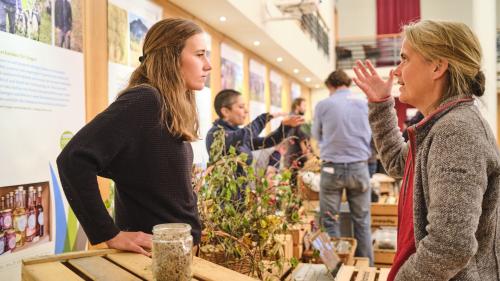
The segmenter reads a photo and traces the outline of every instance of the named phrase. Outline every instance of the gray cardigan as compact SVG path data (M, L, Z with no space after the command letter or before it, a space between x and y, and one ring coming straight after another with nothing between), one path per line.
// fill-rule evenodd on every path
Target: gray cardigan
M500 281L500 154L492 132L472 100L447 107L447 103L458 98L452 98L442 104L436 114L432 114L415 126L416 156L413 198L414 230L416 251L402 266L396 276L396 280L417 280L422 281L457 280ZM405 143L397 126L397 120L394 108L394 98L382 102L369 104L369 117L376 146L380 154L383 165L391 176L400 178L403 174L409 145Z

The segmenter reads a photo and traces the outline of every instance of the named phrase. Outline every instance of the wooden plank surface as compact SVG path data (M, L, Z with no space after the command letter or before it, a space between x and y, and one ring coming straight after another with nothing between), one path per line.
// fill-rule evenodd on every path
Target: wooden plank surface
M120 252L119 250L109 249L103 249L105 250L82 251L65 253L57 255L49 255L36 257L23 260L23 264L26 265L36 264L41 263L45 263L57 261L65 261L71 259L94 256L101 256L107 254Z
M390 268L381 268L380 270L379 277L378 281L387 281L388 276L390 271Z
M335 280L338 281L350 281L353 274L355 270L355 267L353 266L349 266L343 265L340 269L336 276Z
M69 260L68 262L93 280L100 281L142 281L139 278L102 257L94 256L92 257L88 257Z
M151 272L152 259L143 255L139 255L134 253L126 253L122 253L108 254L106 257L116 263L125 268L144 279L149 280L153 280L152 270Z
M375 281L376 273L376 268L370 267L363 267L358 269L357 277L356 277L355 281Z
M355 264L356 268L365 267L369 267L369 259L367 258L355 258Z
M59 262L46 262L48 263L43 263L28 265L23 265L22 270L22 280L25 281L49 281L47 280L56 281L79 281L83 279Z
M193 263L192 268L194 277L204 281L255 281L258 280L250 277L239 273L197 257L193 257Z
M332 275L328 273L327 268L322 264L305 264L301 263L293 272L291 278L286 280L291 280L296 281L294 280L315 281L333 281L334 279Z

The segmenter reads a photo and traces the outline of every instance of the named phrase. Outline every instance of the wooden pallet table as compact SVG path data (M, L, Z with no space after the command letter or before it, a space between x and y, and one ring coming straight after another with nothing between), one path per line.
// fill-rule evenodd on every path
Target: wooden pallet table
M117 281L130 281L153 280L151 268L151 258L138 254L106 249L108 250L96 250L80 252L75 252L23 260L22 269L22 281L74 281L78 280ZM237 280L246 281L257 281L255 279L194 256L192 267L194 281L233 281Z
M390 270L389 268L382 268L368 267L369 263L367 258L355 258L355 264L351 266L343 265L340 269L335 278L327 272L327 268L321 264L306 264L302 263L295 269L287 280L288 281L386 281Z

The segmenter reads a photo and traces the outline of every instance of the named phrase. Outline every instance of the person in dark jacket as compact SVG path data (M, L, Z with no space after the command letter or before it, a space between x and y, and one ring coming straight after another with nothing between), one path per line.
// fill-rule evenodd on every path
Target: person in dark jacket
M165 19L153 25L146 35L140 64L132 74L128 86L108 108L80 130L63 149L57 160L60 179L68 202L92 244L106 242L109 247L150 255L144 250L152 247L152 226L164 223L188 223L191 227L195 245L200 244L201 228L197 208L197 198L191 183L193 154L190 142L198 140L198 122L194 91L202 89L211 67L206 56L206 44L203 30L191 21L180 19ZM110 217L101 199L96 179L97 175L112 179L116 184L115 207L116 217L115 221Z
M69 49L71 48L71 42L72 20L72 9L70 0L56 0L54 5L55 7L55 16L54 23L56 30L57 42L57 46Z
M248 155L247 164L252 164L253 158L251 152L256 150L273 147L279 144L287 135L290 129L303 123L303 118L300 116L286 116L279 127L275 131L264 137L260 137L259 135L271 119L286 115L282 113L269 114L271 113L263 113L256 118L249 124L244 127L239 127L244 125L248 112L240 92L230 89L226 89L219 92L216 96L214 103L215 110L219 118L213 123L213 127L208 131L206 141L206 147L209 154L211 146L214 140L214 133L218 130L225 129L225 139L226 153L231 146L235 147L238 153L245 153Z

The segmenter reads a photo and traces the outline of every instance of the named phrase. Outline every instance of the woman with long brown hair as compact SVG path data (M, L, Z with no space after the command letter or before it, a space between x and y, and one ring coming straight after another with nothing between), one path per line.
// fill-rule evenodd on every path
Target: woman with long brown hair
M108 108L97 116L77 133L62 151L57 160L61 182L68 201L92 244L106 242L108 247L148 254L145 250L151 248L151 234L153 225L170 222L190 223L195 246L200 241L201 229L197 209L196 198L191 185L191 171L193 154L190 142L198 139L198 123L194 91L202 89L211 67L206 56L206 43L202 29L191 21L180 19L164 19L151 27L146 36L140 64L131 76L128 86ZM101 199L96 179L97 175L111 179L116 183L115 206L115 221L110 217Z

